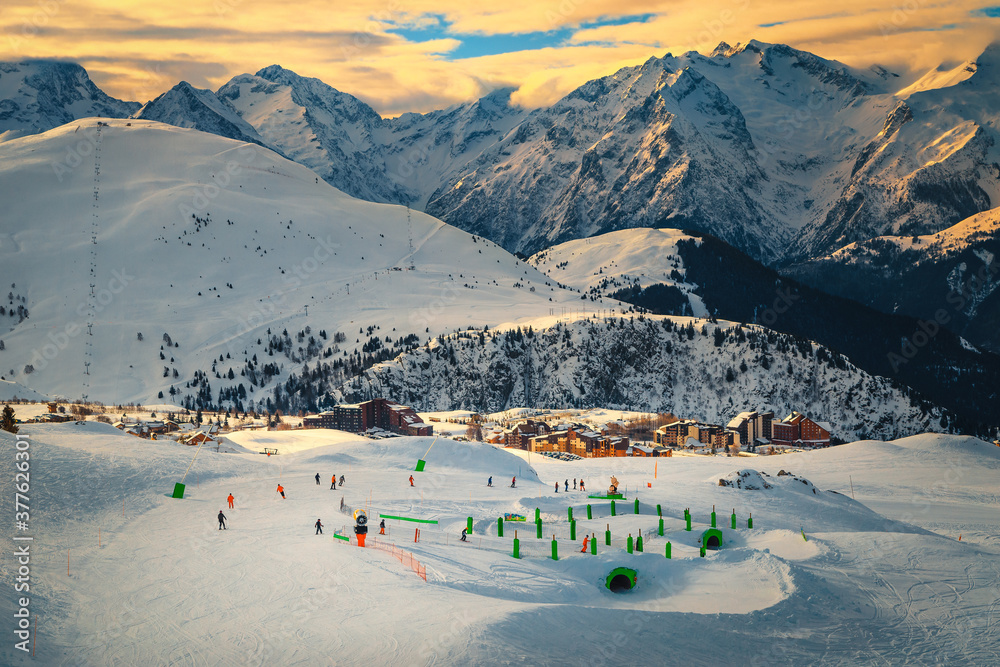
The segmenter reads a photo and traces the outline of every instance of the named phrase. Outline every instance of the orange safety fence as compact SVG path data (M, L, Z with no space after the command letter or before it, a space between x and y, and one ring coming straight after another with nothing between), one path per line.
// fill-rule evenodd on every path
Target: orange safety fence
M382 540L373 535L369 545L374 548L387 552L412 570L426 582L427 581L426 568L419 560L414 557L412 553L404 550L394 545L393 543Z

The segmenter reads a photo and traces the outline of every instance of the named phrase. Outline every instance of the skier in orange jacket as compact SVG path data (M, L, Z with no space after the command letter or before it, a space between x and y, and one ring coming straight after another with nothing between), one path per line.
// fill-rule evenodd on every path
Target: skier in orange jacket
M588 543L588 536L585 536L583 540L583 545L581 551L581 553L585 553L587 551Z
M279 484L277 487L277 492L280 493L283 499L286 499L283 486Z
M412 475L409 478L409 482L411 487L414 486L414 479Z
M234 508L234 503L235 497L231 494L230 493L227 499L229 508L232 509Z

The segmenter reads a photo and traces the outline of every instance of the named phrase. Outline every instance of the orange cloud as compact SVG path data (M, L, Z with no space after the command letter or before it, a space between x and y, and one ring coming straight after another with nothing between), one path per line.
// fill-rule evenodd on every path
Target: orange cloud
M859 67L879 62L897 69L927 69L942 61L974 58L998 33L999 20L974 14L982 3L921 0L867 2L846 0L832 7L826 0L791 0L763 5L745 0L617 0L510 0L501 6L442 0L348 0L333 7L325 0L306 0L289 7L262 0L205 0L155 4L109 0L7 0L0 21L0 59L55 58L74 60L87 67L95 81L111 95L144 102L184 79L199 87L217 88L234 75L276 63L361 97L385 115L434 109L476 97L492 86L512 85L520 88L513 99L528 106L551 103L585 81L669 52L710 51L720 40L734 43L751 39L785 43ZM563 36L543 48L461 59L452 56L465 36L537 33L559 30ZM428 41L414 42L392 31L398 25L428 29ZM600 19L640 15L652 18L621 25L587 26Z

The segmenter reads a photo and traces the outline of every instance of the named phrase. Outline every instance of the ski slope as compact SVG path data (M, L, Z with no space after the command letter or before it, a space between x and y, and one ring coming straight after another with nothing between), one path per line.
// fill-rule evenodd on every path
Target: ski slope
M32 612L38 618L36 660L40 664L312 665L317 664L719 664L995 663L998 658L997 476L1000 448L966 437L925 435L887 443L861 442L819 452L756 458L599 459L568 463L484 445L418 438L373 441L320 431L233 434L233 441L249 452L228 454L204 450L194 459L183 500L168 497L196 455L194 449L166 441L142 441L95 422L23 426L32 443ZM350 522L339 510L341 497L350 508L436 520L414 544L414 524L388 520L388 538L426 565L427 582L383 550L353 546L331 536ZM590 493L604 489L613 473L629 499L613 518L607 501L592 500L593 520L586 521L586 493L572 492L572 479L584 477ZM613 543L592 556L568 539L565 507L572 502L581 533L612 529ZM744 468L765 471L772 489L752 491L720 487L717 480ZM697 542L715 504L726 544L700 559ZM616 565L636 568L639 583L630 593L612 594L603 579ZM531 516L538 507L546 539L536 540L532 524L507 523L504 538L496 537L496 518L507 511ZM13 435L0 433L3 495L12 496ZM626 554L624 538L643 529L645 553ZM2 664L29 664L7 641L0 650ZM523 558L510 558L512 529L518 528ZM280 452L270 458L253 453L264 438ZM468 544L456 542L470 514L475 528ZM656 504L662 505L666 535L656 536ZM0 572L11 581L15 560L5 556ZM683 509L690 507L696 531L684 531ZM334 493L327 482L334 472L346 480ZM558 539L559 561L549 559L551 535ZM216 529L220 507L229 518L227 531ZM411 472L421 456L428 462L425 473ZM666 538L672 541L673 559L662 557ZM571 481L570 493L553 491L565 478ZM4 602L14 607L12 587L4 587ZM313 534L317 517L325 524L324 536ZM638 489L640 515L629 509ZM235 509L226 509L227 494L235 495ZM728 528L733 509L741 528ZM755 529L742 527L752 512ZM280 482L288 499L274 492Z
M371 335L396 340L412 333L424 341L438 334L474 326L504 327L533 321L581 304L579 297L495 245L413 210L357 200L324 183L314 172L259 146L151 121L86 119L0 145L0 188L6 207L0 257L10 277L12 296L23 297L30 314L26 320L9 319L1 332L0 375L46 394L76 398L84 394L107 403L154 402L172 386L186 395L185 383L199 370L210 373L213 399L220 388L248 382L240 374L249 358L282 365L269 387L250 388L250 399L260 400L301 366L287 355L269 358L267 340L287 330L290 337L310 326L314 339L325 329L331 339L319 341L324 351L344 355L362 347ZM339 330L346 336L334 352L331 337ZM595 310L619 305L610 302L586 305ZM165 332L176 345L161 351Z

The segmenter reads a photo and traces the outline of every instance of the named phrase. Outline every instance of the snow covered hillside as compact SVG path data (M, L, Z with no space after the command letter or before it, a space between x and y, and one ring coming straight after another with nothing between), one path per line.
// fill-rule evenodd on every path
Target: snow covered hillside
M710 314L701 298L693 291L698 287L685 281L685 268L677 246L678 241L686 240L700 246L700 238L674 229L653 229L639 228L614 232L558 244L529 257L529 263L561 283L594 296L600 296L630 289L645 289L655 286L664 287L673 291L677 298L677 307L673 314L689 314L705 318Z
M121 403L193 396L216 403L225 389L228 404L269 401L291 372L326 364L331 375L342 375L440 333L468 327L513 325L582 306L579 295L556 287L548 278L492 243L453 228L419 212L356 200L325 184L316 174L259 146L148 121L87 119L41 134L0 144L0 188L6 207L0 255L8 289L0 348L0 374L44 393ZM592 309L618 306L591 302Z
M916 317L933 318L935 309L943 307L944 293L938 301L926 299L925 282L905 283L921 270L913 252L905 253L884 272L854 271L852 264L838 273L818 262L806 267L816 272L809 279L816 289L779 274L718 239L669 229L632 229L563 243L531 256L529 262L547 273L552 279L595 298L616 298L656 314L710 316L763 325L780 332L815 341L846 356L859 368L874 375L895 378L961 417L963 433L995 433L1000 412L1000 356L978 351L953 331L965 333L960 327L931 329ZM949 262L956 267L949 280L940 275L940 284L952 287L967 278L999 249L986 230L996 228L984 217L932 241L930 236L912 247L959 252L977 238L981 243ZM882 312L827 292L852 297L851 286L870 289L866 295L908 295L922 307L906 312L910 317ZM989 296L996 283L995 278L975 288L978 296ZM986 322L997 309L982 309ZM870 304L892 312L883 302ZM918 354L910 341L921 342ZM909 248L909 240L898 241Z
M891 379L871 376L840 355L811 342L758 327L683 318L632 317L576 321L544 329L497 332L465 332L436 339L427 346L378 365L343 386L336 396L351 401L387 394L424 410L467 409L493 413L514 407L597 406L613 409L667 412L713 423L725 423L743 409L768 409L782 415L796 410L833 423L833 434L846 440L861 437L889 438L942 429L952 416L916 397L910 389Z
M80 118L96 116L123 117L139 109L139 103L121 101L107 95L92 82L84 68L74 63L50 61L26 61L22 62L0 62L0 141L45 131Z
M400 663L422 665L623 663L655 666L671 660L694 664L994 664L1000 659L996 601L999 597L996 476L1000 468L1000 449L970 438L928 435L891 442L861 442L820 452L756 458L594 459L569 463L532 455L531 460L483 444L422 439L300 444L303 432L272 433L279 456L202 451L192 464L193 450L169 441L140 441L101 423L24 426L30 439L32 513L25 536L30 536L30 607L34 661L6 641L0 649L2 664L112 664L287 665ZM612 517L609 504L577 491L554 493L554 483L585 478L588 489L601 490L615 474L628 497ZM0 492L14 496L14 436L0 432ZM366 509L373 521L364 550L333 535L351 536L353 522L339 505ZM718 481L742 470L767 477L770 489L749 490L720 487ZM536 539L532 524L506 522L503 538L497 535L497 518L509 512L532 517L538 507L545 539ZM637 571L635 588L614 594L605 586L609 573L621 566ZM698 556L712 507L718 510L722 547ZM377 535L380 514L426 519L415 542L415 523L386 519L386 536ZM598 536L597 555L580 552L583 534ZM14 582L17 559L3 558L0 576ZM628 554L626 540L642 532L644 551ZM1 593L7 609L19 608L13 585ZM335 493L324 482L334 473L347 477ZM571 539L566 507L573 506L578 539ZM469 516L475 526L467 543L457 539ZM187 483L184 499L169 498L175 482ZM426 569L426 581L413 572L410 555ZM683 509L691 508L693 531L684 530ZM517 529L522 558L510 557ZM417 458L427 459L426 472L412 472ZM226 530L218 530L219 509L226 515ZM556 537L558 560L551 560L551 538Z

